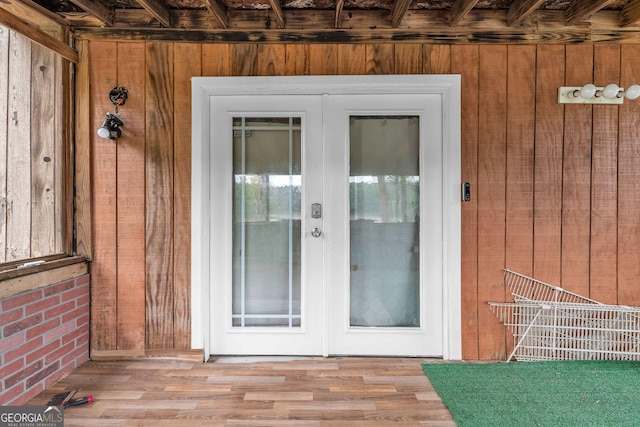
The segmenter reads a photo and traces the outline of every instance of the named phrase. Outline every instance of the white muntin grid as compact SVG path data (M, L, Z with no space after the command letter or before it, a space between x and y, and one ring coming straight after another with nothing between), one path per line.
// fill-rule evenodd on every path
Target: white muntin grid
M504 325L512 331L514 338L514 348L507 361L514 359L519 361L570 360L640 360L640 308L616 305L603 304L562 289L509 270L505 270L505 282L509 287L514 298L514 303L489 302L490 308Z

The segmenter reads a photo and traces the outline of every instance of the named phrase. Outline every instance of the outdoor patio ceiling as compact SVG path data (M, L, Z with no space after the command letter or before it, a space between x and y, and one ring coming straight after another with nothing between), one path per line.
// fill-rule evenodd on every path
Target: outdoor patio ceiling
M495 20L502 21L505 26L514 27L527 20L548 20L551 16L559 25L568 26L582 25L591 18L614 20L621 27L632 25L640 19L640 0L414 0L143 0L23 0L58 15L77 27L132 28L232 29L253 28L257 20L266 29L304 28L310 30L326 30L329 23L327 16L331 17L330 27L348 29L354 27L353 15L363 11L361 26L367 25L372 30L390 27L397 28L401 26L408 15L425 15L436 23L463 27L479 20L488 25L496 25Z

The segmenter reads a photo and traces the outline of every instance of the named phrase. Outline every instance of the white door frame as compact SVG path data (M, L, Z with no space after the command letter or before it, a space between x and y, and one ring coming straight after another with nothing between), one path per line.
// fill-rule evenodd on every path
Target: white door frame
M461 211L460 180L461 172L460 75L369 75L364 76L301 76L277 77L192 77L192 204L191 289L192 349L202 349L205 360L211 354L210 341L210 310L212 297L209 284L211 273L209 265L212 252L210 246L210 233L211 197L210 178L211 152L210 97L222 95L283 94L298 95L311 94L315 95L384 94L420 93L439 94L442 100L443 158L443 261L442 266L443 288L442 298L443 316L442 323L443 359L461 359Z

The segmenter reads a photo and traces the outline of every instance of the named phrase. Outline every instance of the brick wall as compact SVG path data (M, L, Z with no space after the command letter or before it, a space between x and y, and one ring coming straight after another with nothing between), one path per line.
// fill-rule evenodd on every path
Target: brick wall
M22 405L54 383L66 374L89 359L89 274L80 277L48 286L0 300L0 405Z

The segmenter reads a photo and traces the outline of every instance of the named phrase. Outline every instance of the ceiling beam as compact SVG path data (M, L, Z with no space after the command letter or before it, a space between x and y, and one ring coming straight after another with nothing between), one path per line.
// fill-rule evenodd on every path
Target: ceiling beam
M171 27L171 17L169 9L166 6L161 0L137 0L138 3L161 23L164 27Z
M640 0L633 0L624 6L621 13L621 26L628 26L633 24L640 20Z
M287 9L283 10L286 22L286 29L264 29L264 10L229 10L229 20L233 22L233 29L222 29L207 10L172 12L172 28L160 28L156 20L149 21L149 16L143 9L117 11L118 26L106 28L78 21L74 33L77 40L139 40L229 43L410 43L437 44L492 43L530 44L623 43L640 43L640 25L623 28L619 26L620 11L601 11L589 25L564 26L564 10L539 10L519 25L511 28L506 25L507 11L483 10L474 10L466 16L464 25L450 27L447 11L416 11L405 16L400 28L392 28L388 10L369 10L351 14L343 13L342 28L334 29L335 10L329 9L315 12L311 15L303 11Z
M392 27L397 28L399 27L402 20L408 9L411 4L412 0L395 0L391 11L391 15Z
M573 2L569 5L565 11L565 21L566 25L572 25L578 22L589 19L596 12L617 0L573 0Z
M130 29L114 27L89 28L78 28L75 33L78 40L143 41L159 41L213 43L251 43L255 44L268 43L333 43L411 43L436 44L505 43L517 44L566 43L570 44L579 43L592 38L592 33L586 29L582 32L559 33L555 30L526 35L521 32L513 33L480 32L470 35L468 30L462 28L448 33L443 32L443 28L413 30L391 29L384 30L367 28L363 29L280 30L276 29L236 30L184 30L175 28L169 29L138 29L134 31ZM628 38L629 42L640 42L640 36Z
M449 22L450 26L455 26L471 11L478 1L479 0L457 0L452 7L450 14Z
M507 16L507 26L513 26L519 23L536 10L546 1L544 0L516 0L510 5Z
M216 18L221 27L225 29L228 28L229 22L227 13L224 5L218 0L205 0L205 4L207 8Z
M403 36L410 38L411 31L415 32L415 43L422 42L424 33L434 38L425 42L436 42L441 35L443 44L454 34L458 37L452 43L475 41L488 38L492 33L497 42L509 33L513 43L530 43L534 40L544 43L567 43L592 42L629 43L640 38L640 24L632 25L624 28L620 27L620 10L603 10L593 16L587 26L582 23L567 27L564 22L564 10L537 10L517 26L507 27L507 10L492 10L474 9L465 18L464 24L453 28L449 24L449 11L413 10L405 15L399 28ZM303 10L283 9L286 24L285 29L294 32L301 30L308 32L317 30L330 35L335 23L335 9L318 10L311 14ZM372 41L375 42L377 31L393 30L388 10L373 10L348 12L346 8L343 13L339 31L362 30L369 29L372 33ZM220 31L224 29L207 9L193 10L171 10L172 29L182 32L193 30ZM116 9L117 28L132 32L133 36L148 29L164 30L144 9ZM243 10L229 9L228 15L233 24L233 30L238 32L245 31L249 40L253 31L265 30L265 10ZM64 14L73 25L76 33L89 34L92 30L103 27L96 19L83 12ZM165 29L170 40L176 37L171 30ZM581 39L589 33L594 36ZM296 43L295 38L289 42Z
M57 24L66 26L71 25L71 23L58 14L49 10L32 0L3 0L1 7L37 26L42 27L37 22L41 16L48 20L56 23Z
M112 26L114 21L114 11L103 4L96 0L71 0L71 2L85 11L96 17L104 26Z
M0 24L1 24L23 35L38 44L50 49L69 61L75 63L79 63L79 57L78 52L65 43L42 31L33 25L17 17L4 9L0 8Z
M336 3L335 18L335 22L334 27L336 28L340 28L342 19L342 15L344 3L344 0L337 0Z
M640 43L640 32L619 30L596 31L585 26L578 28L564 30L556 27L546 27L535 32L521 29L515 30L505 26L501 32L479 28L473 31L460 27L452 27L447 24L443 26L425 27L406 29L372 29L368 27L360 29L287 29L283 30L275 29L266 30L262 23L262 28L253 30L185 30L180 28L162 29L132 29L116 27L84 28L77 28L75 32L76 40L143 41L221 43L250 43L254 44L273 43L301 44L310 43L364 43L371 44L384 43L461 44L476 44L480 43L526 45L555 44L579 44L587 42L609 43L613 40L625 43Z
M273 11L275 15L276 21L276 23L279 29L283 29L285 27L285 23L284 16L281 6L280 0L269 0L269 2Z

